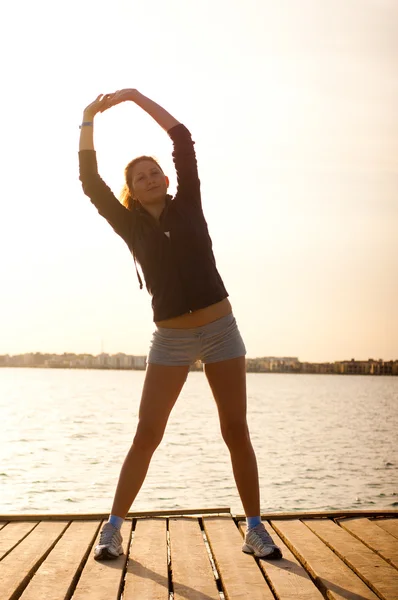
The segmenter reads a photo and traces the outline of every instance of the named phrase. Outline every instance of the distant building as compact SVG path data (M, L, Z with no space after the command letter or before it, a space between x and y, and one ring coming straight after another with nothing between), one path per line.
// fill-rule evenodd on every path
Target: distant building
M147 357L145 356L134 356L132 357L133 361L133 365L132 368L138 370L145 370L146 368L146 361Z
M353 358L349 361L342 361L338 363L340 367L340 373L345 374L355 375L359 374L364 375L392 375L394 370L394 362L397 363L398 361L391 361L385 362L381 359L377 360L372 359L368 359L368 361L357 361Z
M250 359L246 359L246 366L248 371L255 372L300 372L301 364L297 357L259 357L261 358Z
M54 357L46 359L43 366L47 367L48 368L70 368L70 361L66 359L61 356L54 356Z

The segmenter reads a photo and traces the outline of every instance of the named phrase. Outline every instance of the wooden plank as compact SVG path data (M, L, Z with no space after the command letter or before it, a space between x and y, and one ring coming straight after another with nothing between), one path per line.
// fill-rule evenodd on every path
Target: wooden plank
M76 579L79 576L98 531L100 522L73 522L68 528L45 560L39 568L23 593L20 600L36 600L40 598L55 600L64 600L74 588Z
M303 522L317 535L377 594L385 600L397 600L398 580L398 572L378 555L367 547L363 543L332 521L328 519L323 519L319 520L308 520Z
M108 561L98 561L94 560L93 553L90 554L84 567L73 596L73 600L115 600L119 597L119 593L123 579L123 576L126 563L132 525L132 521L125 521L122 526L121 534L122 532L124 554L114 560ZM100 530L96 539L94 545L99 544Z
M5 521L1 522L0 523L0 530L8 523Z
M296 559L289 549L278 535L267 522L264 522L265 528L272 537L275 543L281 548L283 555L283 559L275 561L269 560L260 560L259 564L273 592L278 600L316 600L323 600L323 596L316 586L315 586L307 572ZM238 526L244 537L246 531L246 523L242 522Z
M296 519L328 517L331 518L363 516L363 517L387 516L398 517L398 509L361 509L363 510L354 509L352 510L320 511L311 511L307 512L297 511L274 513L262 513L261 517L263 520ZM245 519L245 515L239 514L234 516L239 521Z
M181 519L170 519L169 523L171 564L174 595L174 600L216 600L220 598L212 568L198 520L179 518Z
M331 600L377 600L378 598L350 568L342 561L303 523L297 519L279 521L271 521L271 525L278 533L285 543L313 578L318 588Z
M134 513L128 513L128 517L133 517L158 516L163 516L167 517L172 516L198 515L207 514L215 515L222 514L230 514L231 511L230 508L222 507L215 507L217 508L181 509L165 510L140 512Z
M35 522L20 522L10 523L5 527L1 529L0 534L0 560L30 532L37 525L37 521Z
M262 573L253 557L242 552L242 536L232 519L220 518L204 518L205 531L222 584L227 600L240 600L248 598L252 600L273 600L274 597L267 584Z
M125 579L125 584L123 596L123 600L133 600L147 598L153 600L169 600L168 565L167 542L167 522L165 518L149 519L137 520L130 549L130 554Z
M26 537L1 561L0 580L1 600L10 600L15 597L19 597L19 595L24 589L35 572L52 548L67 526L68 522L46 523L41 522L37 525L30 534Z
M37 521L70 520L68 521L83 520L85 521L90 520L107 520L109 516L109 513L84 513L52 514L51 513L38 515L39 514L18 514L0 515L0 521ZM160 516L171 516L200 515L209 514L213 515L224 514L230 514L230 508L222 507L214 508L182 509L151 511L128 512L127 519L134 518Z
M319 511L305 512L297 511L277 513L264 513L261 517L265 520L308 518L315 518L326 517L335 518L360 516L365 517L394 517L398 518L398 509L371 509L369 510ZM6 514L0 515L0 521L32 521L67 520L71 521L78 520L107 520L109 516L109 513L84 513L78 514L74 513L62 514ZM168 516L207 515L230 514L230 508L225 508L195 509L178 509L158 511L150 511L128 512L128 518L135 518L155 516ZM244 520L245 515L236 515L235 518L239 520Z
M377 524L376 525L392 535L396 538L398 538L398 519L375 519L371 522L375 524Z
M339 520L338 524L362 542L369 548L381 556L385 560L396 568L398 568L398 540L393 536L376 525L367 519L360 518L356 519L347 519Z

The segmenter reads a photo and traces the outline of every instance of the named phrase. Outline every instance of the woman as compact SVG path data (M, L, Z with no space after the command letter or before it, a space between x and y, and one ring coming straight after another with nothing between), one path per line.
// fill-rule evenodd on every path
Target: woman
M137 267L137 261L143 272L147 289L151 296L156 329L151 344L139 412L139 421L133 442L122 467L109 520L104 526L94 555L97 560L116 559L122 552L121 525L143 483L154 451L161 442L170 413L186 380L191 363L201 359L218 408L222 435L230 452L234 476L246 515L248 528L242 550L260 557L281 558L281 552L267 532L261 521L257 464L246 421L246 392L245 347L235 321L225 287L217 270L206 222L203 214L194 144L188 129L157 104L134 89L125 89L112 94L101 95L85 109L81 129L79 159L82 188L99 212L125 241L133 256L140 288L142 284ZM98 174L93 139L93 123L95 115L125 101L132 101L144 110L167 132L173 143L173 158L177 174L178 189L174 198L167 194L169 181L156 161L152 157L142 156L129 163L125 170L125 185L121 204Z

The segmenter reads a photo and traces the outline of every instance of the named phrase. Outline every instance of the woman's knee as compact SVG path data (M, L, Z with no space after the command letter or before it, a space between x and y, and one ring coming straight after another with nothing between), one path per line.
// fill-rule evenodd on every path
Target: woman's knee
M163 438L164 432L164 427L158 426L148 423L139 422L133 442L133 447L141 450L147 452L154 452L161 442Z
M234 421L228 421L221 424L221 430L222 436L224 440L228 447L241 446L246 443L250 442L250 436L248 426L246 420L236 420Z

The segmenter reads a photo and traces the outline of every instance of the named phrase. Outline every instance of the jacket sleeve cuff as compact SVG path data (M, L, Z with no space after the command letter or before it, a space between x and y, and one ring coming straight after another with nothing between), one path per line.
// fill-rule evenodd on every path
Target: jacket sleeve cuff
M185 125L184 125L180 123L179 124L174 126L170 129L167 132L167 133L173 142L184 139L189 139L191 138L191 134L190 132Z

